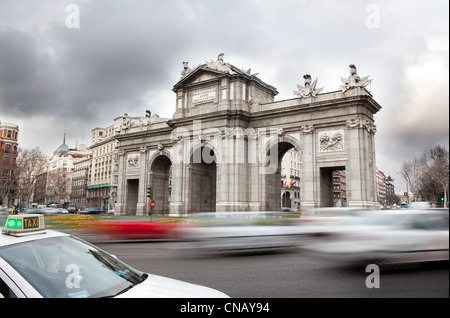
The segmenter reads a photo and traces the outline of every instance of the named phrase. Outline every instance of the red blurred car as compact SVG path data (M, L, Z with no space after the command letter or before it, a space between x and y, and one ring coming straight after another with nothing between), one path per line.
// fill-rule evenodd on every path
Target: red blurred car
M97 221L95 225L96 232L112 237L130 239L153 239L174 238L178 236L178 229L184 225L178 223L154 222L138 221Z

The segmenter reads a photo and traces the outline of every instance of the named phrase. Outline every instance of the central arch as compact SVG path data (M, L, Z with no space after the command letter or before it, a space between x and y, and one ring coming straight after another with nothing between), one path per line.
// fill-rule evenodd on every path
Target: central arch
M263 186L265 195L265 200L263 207L266 211L281 211L282 205L282 192L280 187L282 160L284 156L289 150L294 149L300 150L300 146L295 138L284 136L276 141L272 140L266 144L266 153L270 160L274 160L277 161L268 163L277 170L266 174L265 175Z
M157 214L164 215L169 213L170 197L171 175L171 168L172 164L170 158L163 154L157 156L153 161L151 165L150 174L150 180L149 184L153 189L153 200L157 203L152 213Z
M191 193L190 198L190 210L192 213L201 212L216 212L216 190L217 170L216 166L217 159L216 154L213 149L207 146L203 146L194 150L191 156L190 161L189 177Z

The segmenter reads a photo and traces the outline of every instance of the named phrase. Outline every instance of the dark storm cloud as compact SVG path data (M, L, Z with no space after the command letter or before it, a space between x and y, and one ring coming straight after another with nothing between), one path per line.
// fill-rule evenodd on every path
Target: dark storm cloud
M54 93L58 86L53 75L51 62L45 54L40 51L33 38L22 32L6 27L0 27L0 111L20 116L23 115L31 116L39 112L42 108L52 111L55 101L56 94Z
M64 93L71 97L67 102L72 108L76 107L81 117L88 113L99 116L106 110L113 116L118 116L128 107L130 102L151 89L159 89L168 79L167 64L171 62L172 56L183 44L184 38L182 33L163 27L167 22L162 16L158 16L142 7L132 6L126 10L117 4L104 7L97 2L84 7L80 28L76 30L61 27L54 30L60 48L58 52L58 63L63 69ZM147 11L151 13L142 14Z

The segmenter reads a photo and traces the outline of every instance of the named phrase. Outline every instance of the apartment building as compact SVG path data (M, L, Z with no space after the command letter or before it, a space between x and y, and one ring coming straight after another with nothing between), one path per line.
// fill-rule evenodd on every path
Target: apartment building
M74 163L73 167L72 182L72 188L70 196L70 202L74 205L76 209L80 209L85 207L88 205L87 200L87 188L89 176L89 172L91 164L91 158L90 156L86 158Z
M83 144L78 145L74 148L69 148L65 141L65 134L64 136L63 143L54 151L53 155L49 160L47 164L46 196L44 201L47 203L55 203L53 202L61 203L70 202L72 189L72 177L74 170L74 165L78 162L87 159L90 155L89 149Z
M332 175L333 181L332 179L333 191L333 206L336 207L340 207L347 206L347 198L346 175L346 171L344 170L333 170Z
M120 127L122 122L122 117L116 117L112 125L105 128L95 128L91 130L92 136L90 148L92 153L87 179L87 194L86 203L88 207L93 207L100 208L106 211L114 209L117 191L117 178L114 174L115 164L115 158L118 151L117 142L115 138L115 134L120 131Z
M299 188L300 181L301 157L297 150L291 149L282 157L281 168L281 202L282 208L287 208L296 210L300 210L301 201L300 198L300 186Z
M18 142L19 126L15 124L0 122L0 192L0 206L11 206L15 186L13 183L12 174L15 166L15 162L18 152Z

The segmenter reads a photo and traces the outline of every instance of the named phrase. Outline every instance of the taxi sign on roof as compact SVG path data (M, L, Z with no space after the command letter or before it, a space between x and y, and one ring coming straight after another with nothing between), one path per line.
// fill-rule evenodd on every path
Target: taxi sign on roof
M3 234L15 236L21 236L33 234L38 231L40 233L45 230L44 219L43 215L35 214L20 214L16 215L9 215L4 225L2 232Z

